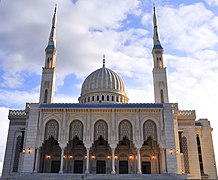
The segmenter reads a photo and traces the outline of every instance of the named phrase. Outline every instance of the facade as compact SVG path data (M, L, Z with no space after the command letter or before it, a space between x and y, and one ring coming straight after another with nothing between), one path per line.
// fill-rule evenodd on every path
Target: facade
M2 176L8 177L21 173L27 173L41 174L45 173L98 174L143 174L158 174L162 175L167 174L172 174L191 179L213 179L217 178L212 137L212 130L210 123L207 119L196 120L195 111L185 110L179 110L177 103L169 103L167 83L167 76L163 61L163 48L160 43L155 9L153 19L154 25L153 48L152 52L154 64L153 75L155 103L151 104L144 103L136 104L127 103L129 100L125 91L125 86L124 82L120 76L109 68L105 67L105 60L103 57L103 66L89 75L84 81L78 103L71 104L61 103L53 103L55 76L55 66L57 50L56 47L56 8L55 10L48 45L45 50L45 64L42 71L42 76L39 103L27 103L25 110L9 110L9 118L10 122Z

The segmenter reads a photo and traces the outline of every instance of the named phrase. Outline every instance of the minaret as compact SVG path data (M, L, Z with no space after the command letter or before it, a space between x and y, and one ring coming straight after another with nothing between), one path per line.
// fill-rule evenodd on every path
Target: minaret
M153 43L154 44L152 52L153 56L154 65L153 72L154 93L155 97L155 103L169 103L168 94L167 82L166 67L164 67L163 60L163 56L164 50L160 42L158 32L157 19L155 10L155 6L154 8L153 21L154 26Z
M54 15L53 15L51 32L50 33L48 44L45 50L45 65L42 69L42 73L41 86L39 103L52 103L53 101L54 92L55 84L55 72L56 72L55 68L57 52L56 45L56 7L55 5Z

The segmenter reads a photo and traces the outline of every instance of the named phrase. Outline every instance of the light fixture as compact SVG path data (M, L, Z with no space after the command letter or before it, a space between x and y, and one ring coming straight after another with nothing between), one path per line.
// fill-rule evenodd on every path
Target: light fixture
M85 155L84 158L87 159L87 155Z
M26 152L24 148L22 151L22 153L25 153Z
M107 159L110 159L110 155L109 156L108 154Z
M179 154L179 150L176 150L176 154L178 155Z
M70 154L69 159L72 159L74 157L71 155Z
M46 157L46 159L49 159L47 160L51 159L51 155L48 154Z
M114 158L115 158L116 161L118 158L118 156L116 154Z
M133 159L133 155L130 155L129 158L130 159L132 160Z
M64 155L64 159L68 158L66 157L68 156Z
M152 160L155 160L155 155L152 155L151 159L152 157Z
M170 154L173 155L173 149L170 149Z
M95 157L96 156L92 155L92 159L95 159Z
M31 149L30 148L26 151L30 154L31 153Z

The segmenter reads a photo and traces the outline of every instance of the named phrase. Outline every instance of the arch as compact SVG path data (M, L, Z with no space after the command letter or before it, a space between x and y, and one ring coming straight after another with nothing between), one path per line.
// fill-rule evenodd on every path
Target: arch
M99 138L100 137L101 137L105 140L107 141L108 139L108 127L107 123L103 120L99 120L95 123L94 128L94 141L98 140Z
M80 138L79 139L79 140L83 140L83 123L79 120L76 120L72 121L69 128L70 128L69 136L69 140L72 140L76 137Z
M151 120L146 120L148 121L144 122L143 127L143 141L146 141L150 136L153 140L157 141L157 128L155 123Z
M45 89L44 98L44 103L47 103L48 99L48 89Z
M57 121L53 119L54 120L50 120L46 123L45 128L45 140L47 140L51 137L52 137L56 140L58 140L59 129L59 125Z
M19 160L21 147L22 145L22 137L19 135L16 140L16 146L14 154L14 161L13 168L13 172L18 172Z
M122 120L119 124L119 141L123 140L125 137L132 141L133 139L132 124L131 125L130 121L126 120Z
M161 103L164 103L164 96L162 88L160 91L161 101Z

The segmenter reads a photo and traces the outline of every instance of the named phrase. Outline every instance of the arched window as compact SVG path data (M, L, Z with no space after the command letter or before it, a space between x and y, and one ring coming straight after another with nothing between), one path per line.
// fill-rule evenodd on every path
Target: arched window
M52 137L56 140L58 140L58 136L59 128L58 122L55 120L49 120L51 121L47 122L45 129L45 140L47 140L51 137Z
M18 172L19 160L20 150L22 142L22 137L20 136L18 136L16 142L16 146L14 158L13 171L14 172Z
M204 169L203 162L202 153L200 139L198 133L196 138L198 151L199 161L200 170L201 174L204 174Z
M69 140L73 140L76 136L77 138L78 136L79 140L83 140L83 126L82 122L78 120L74 120L70 125L70 127Z
M133 140L132 135L132 127L131 123L127 120L124 120L120 122L119 127L119 139L120 141L124 139L125 137L129 139L129 140Z
M181 143L184 157L185 172L186 173L190 173L189 162L188 146L187 142L187 139L184 135L181 139Z
M47 103L48 97L48 89L46 89L44 95L44 103Z
M108 140L108 127L106 122L102 120L100 120L96 122L94 126L94 140L98 140L100 138L98 137L102 137L104 140Z
M161 98L161 103L164 103L164 99L163 90L161 88L160 92Z
M148 120L144 123L143 128L144 141L146 141L150 136L153 140L157 141L157 130L156 125L153 121L149 120Z

